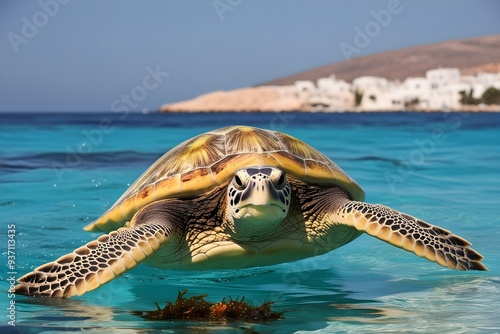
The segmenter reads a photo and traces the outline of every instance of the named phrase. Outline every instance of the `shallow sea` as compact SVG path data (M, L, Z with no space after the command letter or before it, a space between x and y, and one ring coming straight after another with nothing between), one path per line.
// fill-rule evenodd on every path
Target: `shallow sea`
M55 113L49 114L0 114L0 228L1 242L0 297L1 333L48 333L71 332L100 333L286 333L500 333L500 114L437 113L283 114L73 114ZM283 131L306 141L330 157L365 189L368 202L384 204L450 230L472 242L476 250L483 254L489 272L458 272L446 269L379 241L366 235L331 253L297 262L251 269L202 272L163 271L141 266L97 290L80 297L65 300L8 296L10 272L17 272L17 277L96 238L100 234L83 232L82 227L102 214L152 162L178 143L202 132L232 124L245 124ZM208 294L207 300L216 302L227 296L240 297L256 305L270 299L275 310L286 312L283 320L258 324L237 323L163 322L146 321L131 314L131 310L154 310L154 301L162 305L187 288L189 295ZM9 226L15 231L15 259L14 268L8 268ZM15 327L8 325L11 315L15 316Z

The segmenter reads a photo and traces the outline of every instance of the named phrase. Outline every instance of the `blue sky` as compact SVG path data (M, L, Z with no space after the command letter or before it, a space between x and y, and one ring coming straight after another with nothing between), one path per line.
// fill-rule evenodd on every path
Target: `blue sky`
M42 0L34 1L0 0L0 111L105 111L128 108L136 111L155 110L162 104L191 98L210 91L231 89L254 85L315 67L344 60L345 54L340 46L350 45L357 48L356 56L416 45L500 33L500 0L362 0L354 1L310 0L202 0L197 1L175 0ZM368 40L355 39L358 30L369 33Z

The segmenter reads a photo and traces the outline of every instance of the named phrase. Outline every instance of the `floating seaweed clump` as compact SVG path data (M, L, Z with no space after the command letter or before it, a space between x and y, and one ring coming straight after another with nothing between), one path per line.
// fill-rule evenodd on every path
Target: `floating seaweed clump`
M162 309L155 303L158 309L153 311L134 311L133 314L149 320L184 320L207 321L232 321L261 322L269 320L276 320L282 318L283 312L277 312L271 311L272 302L265 301L261 306L252 306L245 301L244 297L236 299L228 298L228 301L224 298L220 303L212 303L205 300L206 295L193 296L189 298L184 297L188 290L182 292L179 292L175 303L167 302L166 306Z

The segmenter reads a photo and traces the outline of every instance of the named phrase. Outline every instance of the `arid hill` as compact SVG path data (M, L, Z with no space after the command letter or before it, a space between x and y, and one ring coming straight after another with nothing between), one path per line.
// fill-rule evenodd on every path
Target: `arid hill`
M284 87L272 87L292 85L299 80L307 80L315 82L320 78L328 77L333 74L338 78L350 82L355 78L363 76L377 76L384 77L392 81L398 80L402 81L409 77L425 77L426 71L433 69L454 67L460 69L461 73L466 75L482 72L498 73L500 69L500 35L493 35L473 38L464 40L451 41L402 49L355 58L351 60L324 66L283 78L264 83L256 86L227 91L218 91L205 94L190 100L160 106L160 112L222 112L235 111L240 112L263 111L278 111L311 110L310 105L302 95L292 96L283 93ZM498 110L497 105L493 109Z
M462 40L450 41L427 45L418 46L354 58L350 60L315 68L286 77L263 83L261 85L290 85L299 80L308 80L315 81L320 78L329 76L333 74L339 79L350 81L357 77L364 76L377 76L384 77L390 80L403 80L409 77L425 77L426 70L442 67L452 67L459 68L465 74L470 74L476 66L478 70L498 69L500 62L500 34L491 36L485 36Z
M279 92L275 89L271 87L250 87L228 91L218 91L205 94L192 99L162 106L159 112L229 112L233 111L240 112L265 111L292 110L301 110L303 101L296 99L285 99L281 98Z

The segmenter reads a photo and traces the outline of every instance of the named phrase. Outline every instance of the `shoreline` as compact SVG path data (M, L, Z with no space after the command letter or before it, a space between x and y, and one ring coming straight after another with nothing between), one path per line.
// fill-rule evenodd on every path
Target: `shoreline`
M323 110L170 110L166 111L158 110L152 113L163 114L213 114L236 113L246 114L259 113L267 114L276 113L292 113L315 114L319 113L324 114L336 114L351 113L355 114L368 113L374 114L379 113L446 113L450 112L455 113L500 113L500 105L495 105L491 107L463 108L457 109L417 109L395 110L373 110L357 109L355 110L351 109L331 111Z
M436 110L432 109L418 109L396 110L365 110L361 109L357 110L343 110L335 111L315 110L317 111L309 110L246 110L242 111L232 110L223 110L219 111L209 110L196 110L170 111L152 110L146 113L139 111L129 111L128 114L148 116L154 114L239 114L270 114L274 113L281 114L291 113L312 114L378 114L401 113L476 113L500 113L500 105L495 105L494 107L486 108L481 107L477 108L445 109ZM110 110L104 111L81 111L0 111L0 118L2 115L29 114L37 115L60 114L115 114L119 116L120 114Z
M243 88L230 91L217 91L201 95L192 99L161 105L156 112L163 113L191 113L195 112L212 113L225 113L229 112L254 113L296 112L313 113L317 112L328 113L392 112L500 112L500 104L496 104L497 100L489 102L476 101L480 104L462 104L457 101L449 101L449 96L438 104L439 100L434 98L433 103L429 103L429 95L419 103L404 103L400 100L394 98L390 100L387 94L372 87L369 95L362 93L359 102L355 103L357 95L352 92L352 87L346 88L347 83L339 83L344 89L339 89L339 95L329 95L338 90L331 89L326 92L321 89L315 89L313 83L304 83L298 82L296 86L282 87L263 86L252 88ZM378 94L383 103L376 104ZM326 79L332 84L336 82L334 78ZM451 87L444 85L443 91L450 93L447 89ZM381 78L362 78L373 81ZM368 102L364 102L363 95L367 95ZM392 105L387 105L387 101L392 101ZM420 97L412 99L418 101Z

